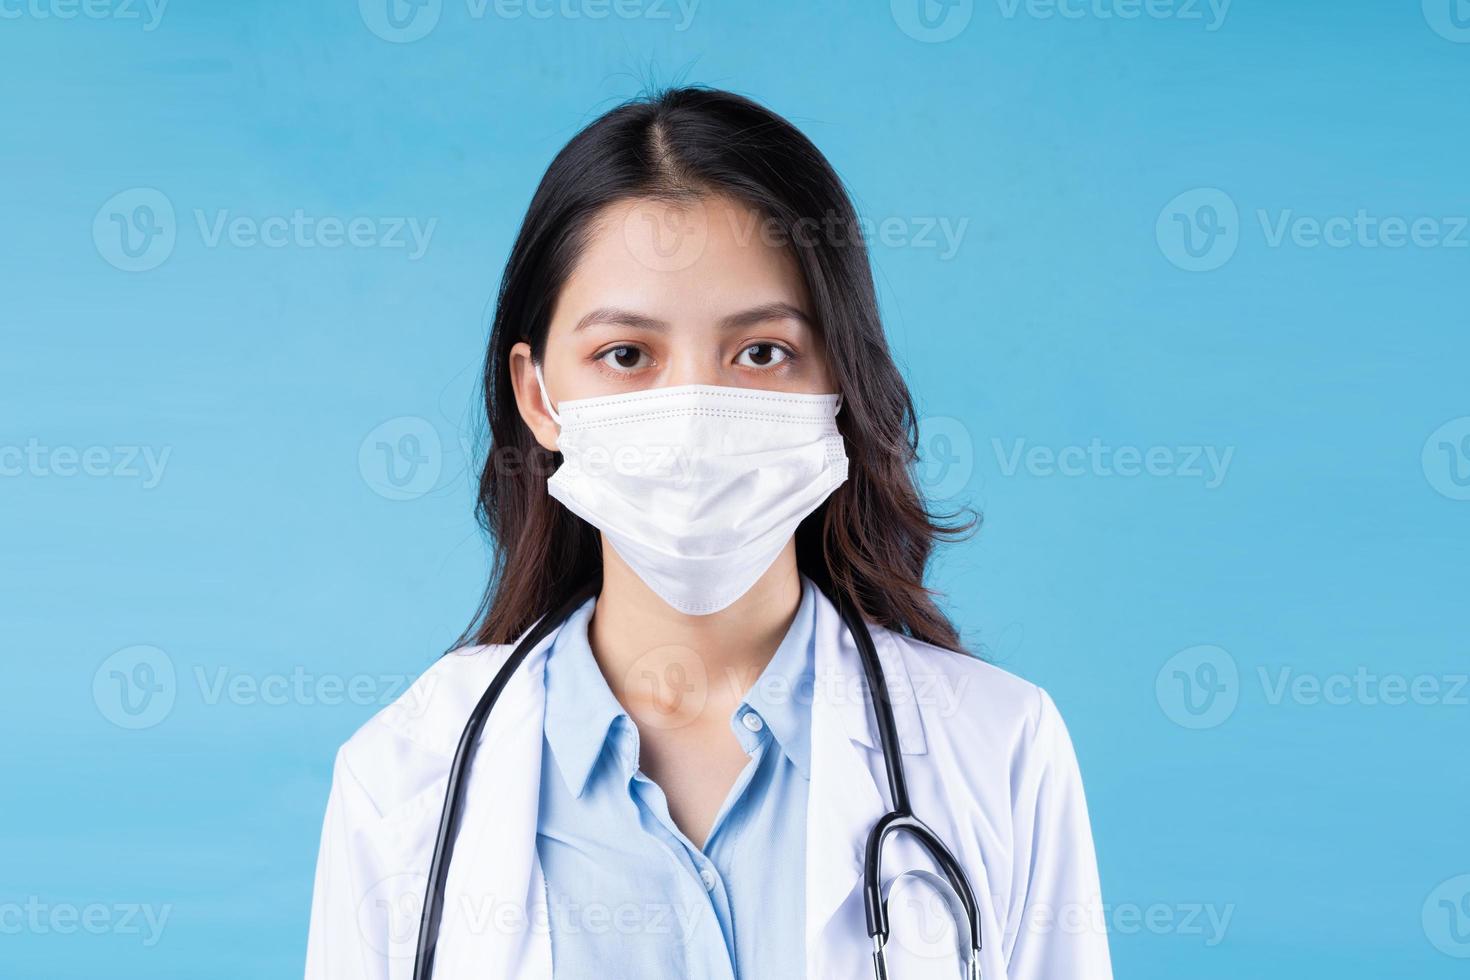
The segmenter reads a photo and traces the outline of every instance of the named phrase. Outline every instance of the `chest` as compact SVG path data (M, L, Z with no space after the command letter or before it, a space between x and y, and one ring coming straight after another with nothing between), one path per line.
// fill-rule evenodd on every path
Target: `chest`
M778 753L740 754L732 783L707 782L712 799L709 834L696 842L673 822L673 800L647 773L599 770L580 797L570 793L552 768L544 774L538 821L537 850L548 902L554 977L676 976L709 980L787 976L804 958L806 780ZM616 932L617 952L613 957L598 929Z
M717 817L747 768L758 764L758 757L749 754L732 733L727 721L686 726L666 730L650 725L640 726L641 749L639 762L640 770L663 792L673 824L698 847L702 848L708 839Z

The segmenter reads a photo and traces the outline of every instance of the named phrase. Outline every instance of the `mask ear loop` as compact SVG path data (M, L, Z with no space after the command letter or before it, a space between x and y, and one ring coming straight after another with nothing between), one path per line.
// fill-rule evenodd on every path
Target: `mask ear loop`
M533 362L534 371L538 384L542 404L546 412L559 427L562 423L562 419L553 407L548 396L541 364Z

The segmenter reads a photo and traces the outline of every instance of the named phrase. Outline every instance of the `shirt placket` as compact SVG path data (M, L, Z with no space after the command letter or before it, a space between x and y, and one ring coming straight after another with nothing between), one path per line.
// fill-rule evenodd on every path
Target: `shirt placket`
M684 898L667 912L680 927L691 968L702 962L703 972L689 971L688 980L737 980L732 929L732 908L728 888L712 855L717 849L732 846L730 818L762 763L768 737L763 724L746 721L747 716L760 717L744 705L731 720L739 742L750 758L726 797L702 852L674 825L663 790L637 768L638 746L636 728L629 723L619 734L619 751L625 772L629 773L629 790L644 827L658 839L678 869Z

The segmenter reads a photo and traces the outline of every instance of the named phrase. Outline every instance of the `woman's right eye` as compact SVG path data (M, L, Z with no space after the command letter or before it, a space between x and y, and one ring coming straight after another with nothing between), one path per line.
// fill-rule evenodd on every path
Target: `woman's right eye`
M601 361L611 368L618 371L632 371L644 366L645 353L641 348L630 345L620 345L606 350L598 355L596 359Z

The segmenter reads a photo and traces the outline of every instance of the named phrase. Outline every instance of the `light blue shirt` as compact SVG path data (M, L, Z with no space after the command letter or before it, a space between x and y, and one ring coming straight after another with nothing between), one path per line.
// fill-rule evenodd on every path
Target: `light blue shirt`
M639 732L601 674L588 643L587 628L595 604L590 599L561 629L546 662L546 710L537 845L546 885L554 975L560 980L782 980L805 976L805 839L810 757L810 713L813 671L814 586L805 579L798 614L768 665L732 715L730 726L749 758L722 805L701 851L673 824L663 790L638 769Z

